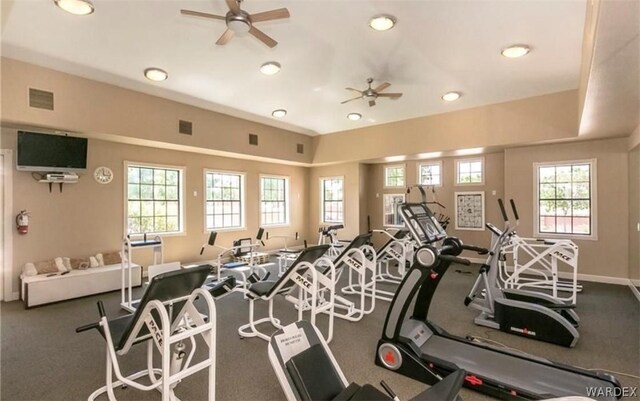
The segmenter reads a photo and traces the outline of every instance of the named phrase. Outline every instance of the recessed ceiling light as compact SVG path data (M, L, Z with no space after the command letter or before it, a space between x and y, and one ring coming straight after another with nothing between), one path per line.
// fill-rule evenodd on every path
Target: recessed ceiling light
M502 55L508 58L517 58L522 57L528 54L531 50L529 46L520 44L518 45L514 45L506 48L501 51Z
M379 15L371 18L369 22L369 26L373 29L377 31L385 31L390 29L394 27L396 20L393 16L387 15Z
M277 109L272 112L272 116L277 118L281 118L285 116L286 116L287 112L285 109Z
M144 74L147 79L158 82L166 80L168 76L167 72L161 69L153 67L154 68L148 68L144 70Z
M72 14L82 16L92 14L94 11L94 6L90 0L54 0L54 3L60 8Z
M268 75L273 75L279 72L281 68L280 64L276 62L271 61L263 64L260 68L260 70L263 74Z
M349 113L347 116L348 119L354 121L360 120L362 117L362 115L358 113Z
M457 100L461 97L461 94L458 92L448 92L442 96L442 98L444 101L451 102Z

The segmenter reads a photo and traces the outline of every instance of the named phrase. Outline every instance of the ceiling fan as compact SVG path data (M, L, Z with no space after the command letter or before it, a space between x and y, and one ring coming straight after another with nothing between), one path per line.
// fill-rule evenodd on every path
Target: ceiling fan
M252 14L246 12L240 8L240 3L244 0L225 0L229 10L225 16L221 16L207 13L182 9L181 14L226 21L227 29L216 42L217 45L225 45L236 34L240 34L249 33L271 48L275 47L278 42L255 27L254 23L280 19L287 18L290 16L289 12L287 8L283 8Z
M376 99L379 97L386 97L394 100L399 98L404 94L400 93L380 93L392 84L386 82L381 84L374 89L370 88L373 81L373 78L367 78L368 88L363 91L347 87L346 89L352 91L360 93L360 96L340 102L344 104L351 101L359 99L364 99L368 100L369 107L376 106Z

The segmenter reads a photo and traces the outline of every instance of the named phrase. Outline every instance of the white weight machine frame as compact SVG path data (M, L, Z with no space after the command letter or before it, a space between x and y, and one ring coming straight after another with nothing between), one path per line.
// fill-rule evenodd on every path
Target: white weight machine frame
M241 338L257 337L269 342L271 336L258 330L257 325L264 323L269 323L277 330L284 328L279 319L274 316L273 301L278 294L284 295L286 300L294 304L298 312L298 321L303 320L305 311L309 311L309 321L315 324L317 315L324 312L329 315L328 329L327 334L324 338L326 342L330 342L333 337L336 271L333 262L326 257L320 257L312 263L305 261L295 262L265 295L258 295L249 289L239 289L249 300L249 322L239 327L238 332ZM256 320L254 303L259 300L268 301L268 316ZM321 304L318 301L320 294L327 295L328 301ZM319 272L317 266L323 266L326 270L326 275ZM290 295L297 288L297 295Z
M135 305L139 300L132 300L132 254L134 249L152 248L153 254L153 265L164 264L164 259L163 255L164 251L164 246L162 237L156 234L151 240L147 240L147 234L144 234L143 240L132 240L129 235L125 236L122 243L121 258L121 308L129 312L134 312L136 308Z

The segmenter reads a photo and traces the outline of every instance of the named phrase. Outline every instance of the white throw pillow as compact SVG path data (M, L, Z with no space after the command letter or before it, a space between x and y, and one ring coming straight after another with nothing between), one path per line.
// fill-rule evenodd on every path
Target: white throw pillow
M92 256L90 258L89 256L90 266L91 268L98 267L99 265L98 261L97 261L96 257Z
M23 268L23 274L26 276L36 276L38 273L33 263L29 262L30 263L26 263Z
M67 271L71 271L72 269L69 257L63 257L63 264Z
M103 255L102 253L98 253L95 258L96 258L97 261L99 266L103 266L105 265Z
M54 260L56 266L59 272L63 272L67 271L66 266L65 268L64 263L62 257L56 257Z

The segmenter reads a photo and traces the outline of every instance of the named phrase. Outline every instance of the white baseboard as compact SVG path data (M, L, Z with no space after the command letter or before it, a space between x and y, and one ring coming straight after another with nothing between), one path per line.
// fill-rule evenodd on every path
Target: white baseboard
M639 280L632 280L630 279L628 284L632 292L636 297L639 302L640 300L640 292L637 287L637 284L636 284Z
M631 284L637 287L640 287L640 279L630 279Z
M10 296L6 297L5 296L5 301L12 301L19 300L19 294L20 294L17 290L16 292L12 292Z
M466 257L462 256L463 258L468 260L472 263L478 264L482 264L486 263L487 260L488 259L484 258Z

